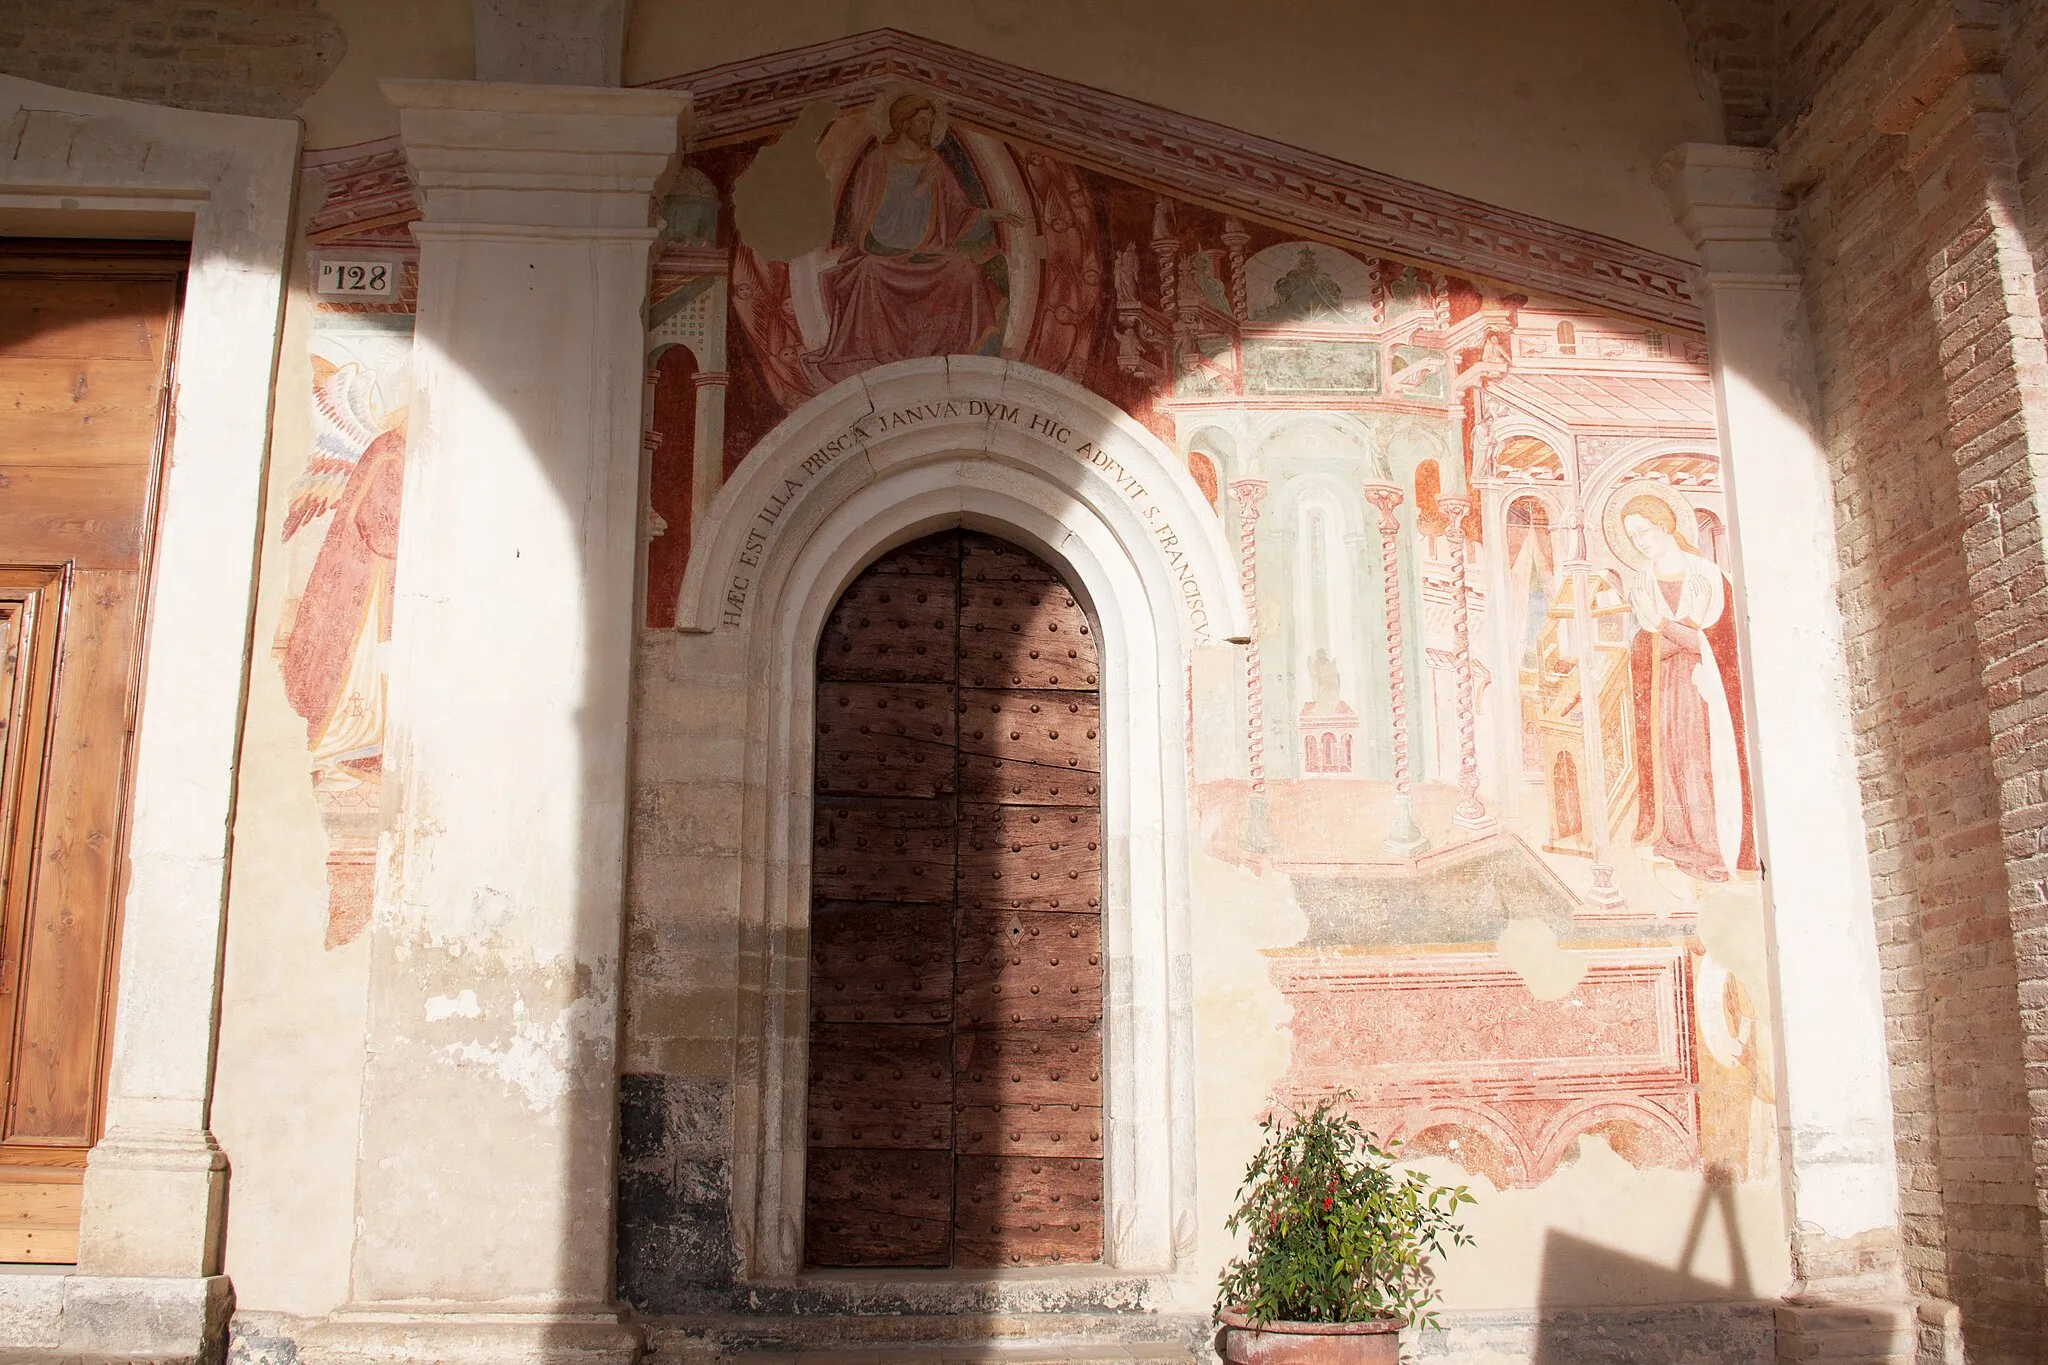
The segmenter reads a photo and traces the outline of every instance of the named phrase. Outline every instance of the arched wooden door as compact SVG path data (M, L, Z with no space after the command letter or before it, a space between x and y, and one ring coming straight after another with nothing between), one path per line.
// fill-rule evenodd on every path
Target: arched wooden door
M1074 594L1048 565L1019 548L983 534L948 530L891 552L866 569L836 604L819 644L812 897L805 1261L808 1266L981 1267L1098 1262L1102 1254L1102 904L1101 753L1096 640Z

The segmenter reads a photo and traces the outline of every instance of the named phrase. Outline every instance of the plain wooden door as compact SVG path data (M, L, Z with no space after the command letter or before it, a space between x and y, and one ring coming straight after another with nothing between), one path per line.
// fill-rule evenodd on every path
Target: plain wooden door
M826 625L819 649L813 869L806 1260L812 1266L982 1267L1096 1262L1101 1259L1101 789L1097 650L1083 609L1055 572L1028 553L986 535L949 531L884 555L847 589Z
M136 704L152 503L163 441L171 346L183 260L177 249L138 243L83 247L15 243L0 247L0 654L0 1261L75 1261L80 1178L101 1120L123 857L129 751Z

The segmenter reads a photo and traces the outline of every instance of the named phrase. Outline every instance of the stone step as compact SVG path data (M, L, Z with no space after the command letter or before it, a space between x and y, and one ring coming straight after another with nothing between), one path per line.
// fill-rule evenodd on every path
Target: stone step
M963 1342L939 1345L897 1345L856 1349L810 1349L792 1352L725 1352L707 1345L700 1354L670 1355L664 1351L648 1354L647 1365L772 1365L1114 1365L1118 1362L1153 1362L1165 1365L1195 1365L1196 1356L1188 1347L1164 1343L1030 1344Z
M1195 1361L1197 1347L1214 1329L1204 1315L1098 1311L1020 1313L712 1314L647 1321L650 1365L883 1365L894 1360L929 1365L963 1365L972 1362L1054 1365L1058 1362Z

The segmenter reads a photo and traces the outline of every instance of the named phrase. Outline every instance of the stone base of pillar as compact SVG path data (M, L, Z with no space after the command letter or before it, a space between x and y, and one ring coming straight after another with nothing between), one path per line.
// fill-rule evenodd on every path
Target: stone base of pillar
M223 1230L228 1171L223 1153L204 1129L151 1132L115 1127L90 1152L83 1182L79 1266L86 1276L199 1279L219 1269L219 1241Z
M298 1340L297 1355L301 1365L633 1365L639 1358L643 1342L641 1331L623 1322L616 1310L533 1312L344 1312L306 1333Z
M1776 1309L1777 1360L1783 1365L1942 1365L1940 1356L1925 1361L1919 1357L1920 1323L1915 1304L1895 1301L1814 1301L1784 1303Z
M16 1273L0 1275L0 1351L45 1351L50 1359L76 1355L130 1359L192 1360L199 1365L221 1365L234 1300L226 1276L182 1278Z
M1400 858L1414 858L1431 848L1430 841L1420 831L1414 820L1412 796L1396 795L1391 830L1382 844L1384 850Z
M1496 817L1482 807L1469 811L1461 808L1454 812L1453 823L1456 827L1477 834L1490 834L1499 830L1499 823Z

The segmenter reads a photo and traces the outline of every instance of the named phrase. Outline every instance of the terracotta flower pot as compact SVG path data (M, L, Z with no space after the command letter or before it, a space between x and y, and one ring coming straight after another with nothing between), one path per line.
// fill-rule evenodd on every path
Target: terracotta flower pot
M1224 1326L1224 1359L1234 1365L1398 1365L1400 1319L1387 1317L1362 1322L1334 1323L1272 1321L1253 1328L1241 1312L1228 1308L1219 1315Z

